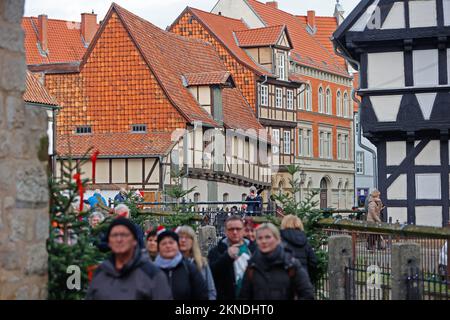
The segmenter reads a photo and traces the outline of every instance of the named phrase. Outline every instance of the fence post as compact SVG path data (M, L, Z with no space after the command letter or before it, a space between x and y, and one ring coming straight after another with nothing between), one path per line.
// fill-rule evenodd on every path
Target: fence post
M329 257L328 266L328 270L330 289L330 300L345 300L346 297L345 292L345 268L350 266L352 255L352 237L347 235L338 235L329 237L328 250Z
M392 271L392 300L407 300L408 296L408 278L411 274L411 270L421 270L421 250L420 245L413 243L396 243L392 245L391 265ZM420 280L417 288L420 294Z
M207 256L210 249L217 244L217 240L216 229L214 226L201 226L203 227L199 227L199 232L198 236L200 248L203 256Z

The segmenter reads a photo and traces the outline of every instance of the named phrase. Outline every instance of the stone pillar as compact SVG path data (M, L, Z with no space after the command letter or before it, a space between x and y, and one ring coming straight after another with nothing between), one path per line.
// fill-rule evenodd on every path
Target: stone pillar
M217 244L217 240L216 229L214 226L202 226L204 227L199 227L199 232L198 236L200 249L201 249L202 255L206 257L208 254L209 250Z
M397 243L392 245L392 259L391 263L392 269L392 300L401 300L414 299L412 300L420 299L422 290L422 283L419 281L410 280L408 284L408 278L412 273L415 274L421 270L421 250L420 245L413 243Z
M24 50L24 36L21 25L24 8L24 0L0 0L0 165L0 299L45 299L47 295L47 255L45 243L48 235L48 196L47 179L44 162L39 161L38 153L46 136L47 127L45 110L34 110L26 111L22 97L25 89L26 68Z
M350 266L352 255L352 240L351 236L343 235L329 237L328 250L329 259L328 264L328 272L330 291L330 300L346 300L345 289L345 268Z

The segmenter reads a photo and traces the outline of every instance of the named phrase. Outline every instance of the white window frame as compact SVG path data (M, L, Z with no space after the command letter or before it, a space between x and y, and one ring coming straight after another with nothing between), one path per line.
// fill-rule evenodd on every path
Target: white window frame
M283 106L283 89L281 88L276 88L276 92L275 103L276 108L282 108Z
M278 65L279 79L282 80L286 80L286 60L284 52L283 53L279 52L278 55L279 59L278 60Z
M294 102L294 94L293 90L286 90L287 99L286 100L286 105L287 109L292 110L293 110Z
M299 110L304 110L305 108L305 98L306 86L305 89L301 91L299 95L298 96L298 106Z
M298 151L299 156L307 157L311 157L312 155L312 129L308 127L303 127L299 128L299 153Z
M262 85L260 86L261 90L260 95L260 100L261 106L268 106L268 86L266 85Z
M277 145L273 145L272 148L272 153L274 154L278 154L279 152L280 134L280 129L272 129L272 136L275 141Z
M349 117L349 96L347 92L344 92L343 99L343 117Z
M319 87L318 92L318 112L320 113L324 113L324 95L323 88L321 87Z
M312 128L311 130L310 128L306 130L306 134L305 139L307 143L304 144L307 145L307 151L305 155L305 156L310 157L312 157L312 147L313 139Z
M341 143L342 135L343 134L339 133L337 135L337 155L338 159L342 159L342 147Z
M306 90L305 89L306 95L306 110L308 111L312 111L312 89L311 85L308 84Z
M331 131L325 130L320 130L319 133L319 157L325 159L331 159L332 157L332 135Z
M360 175L364 175L365 165L365 157L364 152L360 151L357 151L356 156L356 174Z
M325 113L331 115L332 113L332 102L331 89L329 88L326 89L325 100Z
M291 154L291 131L286 130L286 131L283 132L284 143L283 154Z
M298 144L299 144L298 150L298 154L299 156L303 156L305 152L304 147L303 133L305 129L301 128L297 129L299 130Z
M336 94L336 115L338 116L342 116L342 96L340 90L338 90Z

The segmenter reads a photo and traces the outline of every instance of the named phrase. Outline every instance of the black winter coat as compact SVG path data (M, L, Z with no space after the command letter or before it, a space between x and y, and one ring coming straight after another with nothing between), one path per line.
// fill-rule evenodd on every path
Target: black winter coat
M233 266L234 259L229 256L228 251L228 245L227 238L225 237L219 241L218 245L210 250L208 256L209 265L213 276L217 294L217 300L234 300L238 298L235 296L236 288L234 268ZM252 245L249 240L245 239L245 240L252 255L256 248L253 242Z
M129 262L119 271L116 270L113 256L106 260L97 268L92 281L88 289L86 297L87 300L172 300L172 294L166 277L162 271L152 263L151 263L147 257L143 256L140 250L136 249L133 259Z
M240 294L240 299L249 300L314 300L314 291L306 270L302 267L300 262L287 253L281 246L278 246L270 260L258 250L250 260L243 281L243 285Z
M173 298L175 300L208 300L208 290L207 285L201 273L193 263L184 258L178 263L178 265L171 269L162 269L166 275L172 290Z
M307 269L309 277L313 282L316 280L317 270L317 259L315 254L312 248L309 244L306 235L303 231L296 229L285 229L280 231L281 236L285 250L289 252L293 256L300 261L303 267Z

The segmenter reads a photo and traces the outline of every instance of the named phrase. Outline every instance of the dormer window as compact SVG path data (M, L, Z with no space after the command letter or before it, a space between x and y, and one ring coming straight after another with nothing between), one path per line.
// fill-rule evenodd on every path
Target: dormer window
M80 126L75 128L77 129L75 130L76 134L90 134L92 133L92 129L91 126Z
M280 80L286 80L286 63L285 54L283 53L279 53L278 56L278 75Z
M147 131L147 126L143 124L135 124L137 125L132 125L132 132L135 133L146 133Z

